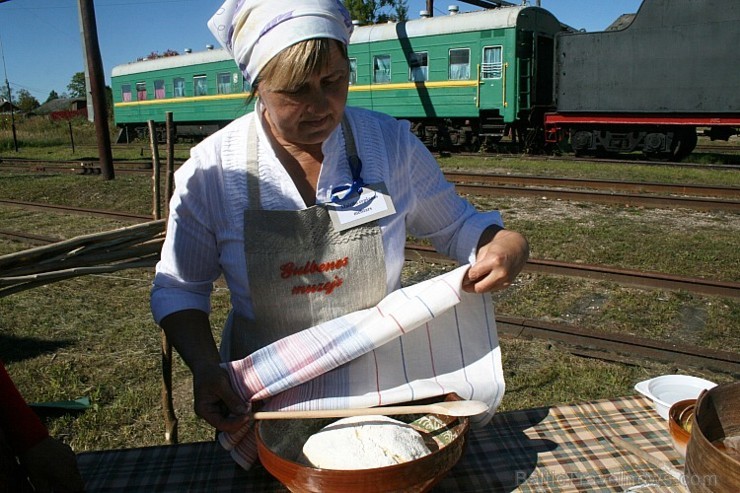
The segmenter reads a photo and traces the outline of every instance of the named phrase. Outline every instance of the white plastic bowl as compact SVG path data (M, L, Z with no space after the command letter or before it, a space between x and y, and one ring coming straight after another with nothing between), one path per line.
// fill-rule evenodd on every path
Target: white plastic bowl
M696 377L684 375L665 375L643 381L635 385L635 390L653 401L656 410L661 417L668 420L669 409L675 403L682 400L699 398L698 397L702 390L712 388L717 385L710 381Z

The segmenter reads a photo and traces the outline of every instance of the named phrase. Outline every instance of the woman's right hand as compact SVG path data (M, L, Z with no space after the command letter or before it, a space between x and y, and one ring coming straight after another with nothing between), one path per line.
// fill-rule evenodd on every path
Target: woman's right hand
M248 405L244 404L240 398L233 390L230 384L227 372L218 365L209 365L193 371L194 410L196 414L220 431L229 432L236 432L245 426L250 420Z
M248 404L244 403L231 387L227 371L220 366L220 356L213 337L207 312L190 309L172 313L164 318L160 323L169 340L192 371L193 381L194 407L196 414L221 431L236 432L250 421Z

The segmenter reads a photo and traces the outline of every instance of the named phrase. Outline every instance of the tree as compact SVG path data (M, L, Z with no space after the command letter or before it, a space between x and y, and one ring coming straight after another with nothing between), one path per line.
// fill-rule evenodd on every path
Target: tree
M67 87L70 97L75 98L87 98L86 89L85 76L84 72L76 72L72 77L70 82Z
M350 13L351 19L360 21L363 24L369 24L380 23L390 21L396 21L400 22L408 20L408 9L407 0L344 0L344 4Z
M39 107L40 105L38 101L30 92L25 89L20 89L17 94L17 105L22 112L26 112L30 111Z
M55 90L52 90L46 100L45 103L56 99L59 99L60 96L58 94Z

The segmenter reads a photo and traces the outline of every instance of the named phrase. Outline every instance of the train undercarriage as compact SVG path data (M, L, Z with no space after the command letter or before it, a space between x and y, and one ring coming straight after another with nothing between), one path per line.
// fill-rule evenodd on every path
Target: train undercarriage
M577 127L570 130L570 143L572 150L576 156L605 154L628 153L639 151L643 152L646 157L653 159L667 159L679 161L688 156L694 149L697 143L696 127L656 127L648 128L616 127L600 128Z
M565 144L577 156L589 155L596 156L641 152L649 159L679 161L687 157L695 149L697 142L697 127L704 127L708 129L706 133L713 139L728 139L740 130L740 118L734 116L694 115L667 116L663 115L566 115L555 113L547 113L544 118L545 142L563 147Z
M695 118L690 122L676 123L626 122L615 119L611 121L587 121L582 117L575 119L555 113L539 114L533 112L512 123L506 123L495 114L478 118L429 118L419 119L409 118L412 132L432 151L442 153L469 152L511 152L535 154L547 153L557 147L580 156L603 156L641 152L649 159L679 161L687 157L694 149L697 143L697 127L704 127L704 134L715 140L726 140L740 131L740 118L701 120ZM178 124L176 130L177 141L196 142L216 131L227 123L204 123ZM121 129L117 142L149 141L148 128L144 125L129 124ZM158 124L156 128L159 142L164 142L166 137L164 125Z

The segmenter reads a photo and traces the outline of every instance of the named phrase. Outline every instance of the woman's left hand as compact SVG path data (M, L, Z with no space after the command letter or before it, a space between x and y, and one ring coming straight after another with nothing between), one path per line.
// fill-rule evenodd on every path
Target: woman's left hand
M472 293L481 293L508 288L523 268L529 256L529 244L522 234L513 231L496 228L491 228L482 235L476 257L476 261L466 274L463 280L463 290Z
M84 483L77 466L76 455L68 445L52 437L47 437L20 455L19 460L28 472L35 491L40 492L84 492Z

